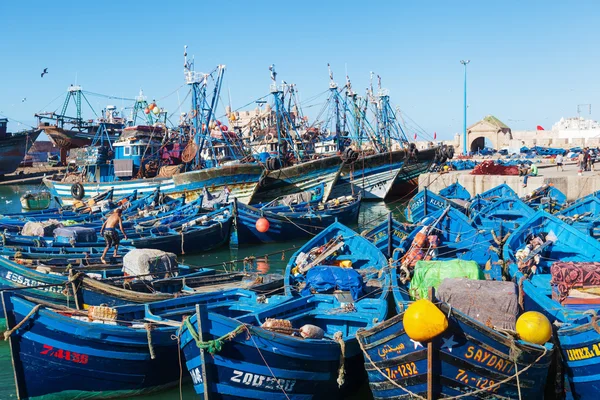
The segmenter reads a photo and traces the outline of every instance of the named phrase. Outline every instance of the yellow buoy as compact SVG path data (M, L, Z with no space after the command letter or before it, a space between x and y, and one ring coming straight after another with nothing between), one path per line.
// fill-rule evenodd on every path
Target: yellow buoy
M430 300L425 299L421 299L416 301L409 306L404 314L403 321L405 330L407 334L412 340L420 342L430 340L442 333L448 328L448 321L446 317Z
M516 331L521 339L525 341L541 345L545 344L552 337L552 328L549 320L541 313L533 311L529 311L521 315L516 322Z

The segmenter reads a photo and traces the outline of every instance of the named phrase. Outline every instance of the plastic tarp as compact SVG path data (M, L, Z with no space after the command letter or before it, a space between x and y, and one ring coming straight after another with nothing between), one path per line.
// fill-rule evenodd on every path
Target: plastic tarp
M447 278L438 286L436 298L449 304L463 313L487 326L505 329L514 330L518 313L518 301L517 286L512 282L481 280L473 280L462 278Z
M215 194L211 194L204 186L203 191L202 204L202 208L207 209L217 209L220 204L226 204L229 200L229 190L222 190Z
M334 290L349 291L355 301L364 296L364 284L362 276L355 270L351 268L345 268L333 266L316 266L307 271L305 279L306 285L302 290L302 295L309 295L314 292L321 293L330 292Z
M21 234L25 236L38 236L43 237L52 236L54 232L57 228L62 228L63 224L56 220L51 219L47 221L41 222L28 221L21 230Z
M135 276L139 279L144 280L149 280L166 277L167 272L172 276L178 267L177 259L175 254L153 249L133 249L126 254L123 259L123 273L129 276Z
M428 289L432 287L437 289L443 280L447 278L466 278L476 280L485 279L476 261L468 261L456 259L457 260L437 261L418 261L415 266L414 274L410 283L410 296L414 299L419 299L428 298Z
M58 228L54 230L54 236L58 242L63 243L73 243L71 242L80 243L97 242L98 239L95 228L91 228L76 226L71 227L66 227Z

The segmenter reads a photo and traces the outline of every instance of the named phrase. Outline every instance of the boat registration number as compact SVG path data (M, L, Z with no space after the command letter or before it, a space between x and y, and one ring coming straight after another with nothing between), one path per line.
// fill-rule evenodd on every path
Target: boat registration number
M233 376L230 378L231 382L242 384L249 386L270 390L277 391L283 390L287 392L292 392L297 380L285 379L275 379L277 378L235 370L233 372Z
M34 280L15 273L11 271L6 271L6 280L11 281L20 285L32 287L30 286L40 286L45 284L45 283ZM57 293L61 293L61 286L53 286L49 287L38 288L44 291Z
M55 347L44 344L43 349L39 354L57 358L62 359L76 363L83 364L87 364L89 360L88 355L83 354L66 350L54 348Z

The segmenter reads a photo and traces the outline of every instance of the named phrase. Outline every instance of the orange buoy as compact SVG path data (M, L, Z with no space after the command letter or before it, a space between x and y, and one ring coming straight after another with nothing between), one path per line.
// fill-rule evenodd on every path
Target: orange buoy
M151 103L148 107L150 111L151 110L152 111L156 106L156 104L155 103Z
M258 232L263 233L267 232L269 230L270 224L268 220L264 217L262 217L257 220L255 225Z
M260 272L262 274L267 274L269 271L270 267L266 259L257 259L256 265L258 272Z
M146 114L149 114L150 112L150 110L147 106L144 110L145 115Z

